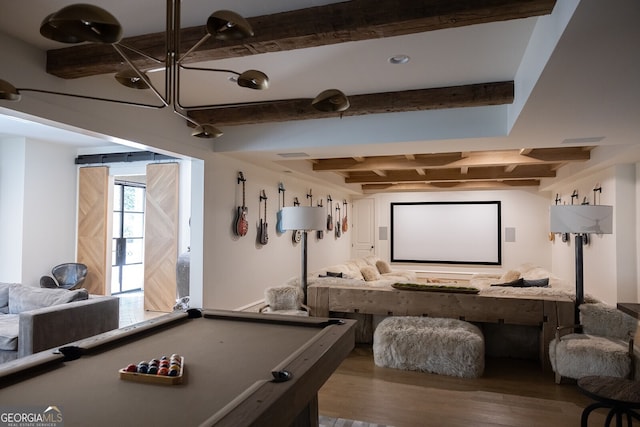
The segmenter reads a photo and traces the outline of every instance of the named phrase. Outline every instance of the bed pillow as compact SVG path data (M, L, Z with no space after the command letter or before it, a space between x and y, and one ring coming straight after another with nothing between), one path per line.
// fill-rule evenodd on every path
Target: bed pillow
M524 283L524 287L548 287L549 285L549 278L547 277L548 278L537 279L533 280L523 279Z
M373 266L367 266L360 269L365 281L375 281L380 279L381 277L379 272L377 268Z
M387 274L392 272L390 265L386 261L382 260L378 260L375 264L380 274Z
M327 271L326 276L329 277L343 278L344 274L341 272L335 272Z

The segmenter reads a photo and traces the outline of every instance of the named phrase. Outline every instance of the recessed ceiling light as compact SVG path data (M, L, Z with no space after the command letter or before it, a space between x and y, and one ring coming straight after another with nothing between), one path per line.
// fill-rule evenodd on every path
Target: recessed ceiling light
M396 65L401 64L405 64L409 62L411 58L407 55L403 54L398 54L400 55L396 55L392 56L388 59L389 63Z

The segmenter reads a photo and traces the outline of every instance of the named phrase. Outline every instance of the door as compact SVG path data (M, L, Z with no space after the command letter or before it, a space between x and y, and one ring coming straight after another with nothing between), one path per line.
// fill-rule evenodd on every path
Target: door
M112 269L111 282L111 293L115 294L143 289L144 279L144 251L145 185L140 183L116 181L114 186L113 207Z
M171 312L176 302L177 292L176 270L178 253L179 179L179 165L175 163L147 164L147 185L145 215L145 228L144 309L151 311Z
M352 258L356 259L376 254L375 247L375 199L371 198L353 200L352 211L353 218L351 222L353 231L352 240Z
M77 244L77 262L87 265L88 269L87 276L83 285L91 294L100 295L106 295L108 279L108 246L109 242L108 223L108 217L110 213L108 204L109 196L109 168L104 166L98 167L83 167L79 169Z

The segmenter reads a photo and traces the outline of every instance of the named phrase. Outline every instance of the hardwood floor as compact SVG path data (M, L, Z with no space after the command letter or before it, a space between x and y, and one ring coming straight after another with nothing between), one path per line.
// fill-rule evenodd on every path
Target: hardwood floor
M477 379L466 379L423 373L375 367L371 346L358 346L319 391L319 412L327 416L353 419L399 427L436 426L456 427L499 426L579 426L582 410L593 401L580 393L574 383L555 385L552 373L544 373L535 361L508 359L487 359L484 376ZM603 409L591 413L589 426L603 426L606 414Z

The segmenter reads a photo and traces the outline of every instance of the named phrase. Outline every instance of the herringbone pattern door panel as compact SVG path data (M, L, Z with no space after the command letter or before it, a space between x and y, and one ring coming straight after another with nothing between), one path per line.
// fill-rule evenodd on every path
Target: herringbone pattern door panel
M107 241L108 221L108 191L109 171L108 167L102 166L100 167L84 167L79 170L78 230L77 240L77 262L87 265L88 273L83 285L91 294L106 295L107 265L107 250L109 246Z
M145 310L168 312L172 311L176 298L176 275L179 205L179 165L175 163L163 163L147 165L147 181L145 219L145 255L144 259L145 271L144 306Z

